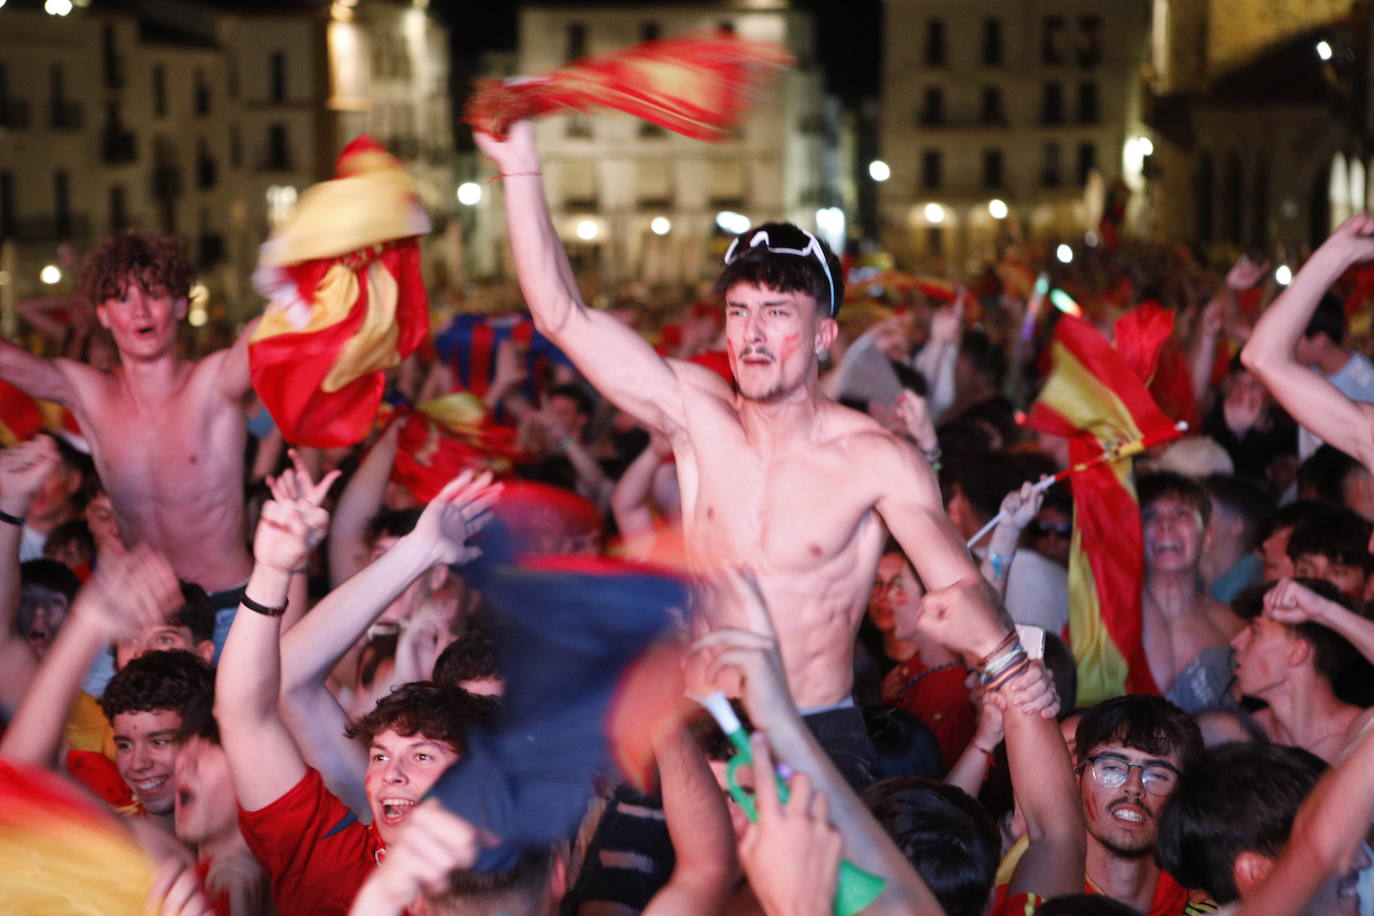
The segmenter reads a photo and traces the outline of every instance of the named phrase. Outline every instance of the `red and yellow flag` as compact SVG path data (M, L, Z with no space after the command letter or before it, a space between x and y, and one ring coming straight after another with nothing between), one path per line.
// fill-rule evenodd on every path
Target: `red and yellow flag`
M744 40L723 29L652 41L580 59L538 76L509 81L479 80L463 117L472 128L501 138L515 121L561 110L586 111L600 106L621 111L692 138L711 141L724 139L743 113L751 94L771 73L794 62L786 50L776 43Z
M1159 693L1145 658L1142 634L1143 539L1138 502L1131 474L1131 455L1179 435L1174 423L1158 408L1147 389L1161 347L1172 332L1172 314L1149 304L1130 311L1115 323L1115 348L1084 320L1066 314L1060 317L1051 349L1052 371L1026 422L1030 427L1069 438L1073 471L1071 483L1074 500L1074 524L1069 571L1069 638L1078 666L1078 706L1087 705L1125 693ZM1095 461L1110 452L1115 460Z
M270 302L250 342L249 355L254 387L289 443L317 447L341 447L361 441L369 431L384 390L384 371L397 365L418 347L428 333L428 310L417 239L431 227L400 163L366 134L352 141L338 157L335 180L322 182L305 191L290 218L263 244L253 283Z
M403 421L391 480L403 485L420 504L429 503L450 480L465 470L490 471L498 477L508 475L517 456L516 429L494 423L482 401L471 393L457 392L444 397L421 403Z

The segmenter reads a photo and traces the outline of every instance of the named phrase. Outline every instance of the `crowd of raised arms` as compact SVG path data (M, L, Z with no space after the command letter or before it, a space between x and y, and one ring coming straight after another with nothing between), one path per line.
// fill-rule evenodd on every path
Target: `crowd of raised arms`
M516 123L506 139L476 138L501 173L522 311L558 353L533 361L512 334L495 347L479 391L489 423L516 444L497 475L474 467L423 493L395 467L418 460L391 421L350 449L305 449L286 444L253 392L248 337L193 361L178 338L193 275L177 240L129 232L86 253L78 292L57 311L28 307L27 347L0 340L0 378L76 421L0 450L0 780L62 779L126 830L148 860L147 905L159 914L283 914L993 914L1374 913L1374 614L1374 369L1364 262L1374 261L1374 218L1356 215L1311 254L1286 288L1257 260L1212 265L1177 248L1128 241L1087 250L1049 274L1108 340L1119 315L1150 302L1174 317L1154 378L1155 400L1188 434L1135 456L1130 477L1144 551L1135 576L1098 577L1096 614L1128 605L1129 680L1157 690L1104 697L1084 688L1083 571L1071 482L1036 485L1069 465L1068 441L1021 423L1049 370L1058 309L1037 309L1006 263L1049 269L1034 244L1006 245L948 301L891 289L846 303L846 267L814 236L785 222L756 226L733 243L712 291L604 308L586 306L548 211L530 124ZM576 799L582 825L493 865L483 854L504 840L430 796L436 781L472 762L474 734L500 734L526 646L509 624L573 626L548 608L495 606L474 569L492 532L515 525L541 553L673 566L693 590L662 675L693 698L722 692L748 739L692 701L648 722L649 779L629 780L612 767ZM393 414L472 384L473 367L426 347L387 375ZM120 877L93 866L81 881L94 894ZM491 799L516 792L491 770ZM543 679L560 670L541 640ZM611 741L594 722L585 740Z

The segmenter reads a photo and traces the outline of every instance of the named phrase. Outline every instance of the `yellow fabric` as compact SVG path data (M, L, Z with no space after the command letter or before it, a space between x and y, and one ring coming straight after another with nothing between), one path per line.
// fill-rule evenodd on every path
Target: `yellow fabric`
M334 363L320 386L323 391L333 393L367 373L387 370L399 364L400 358L397 348L399 329L396 319L398 299L398 286L394 278L381 263L373 261L367 272L368 291L366 312L362 323L343 345ZM335 295L349 304L357 300L357 278L353 271L339 272L340 265L335 265L318 291L317 300ZM338 290L330 283L336 281Z
M998 867L993 886L998 887L1009 884L1017 866L1028 847L1029 843L1027 836L1022 836L1015 842L1002 859Z
M1060 342L1053 343L1053 370L1037 400L1054 410L1079 429L1089 430L1108 449L1122 443L1141 440L1143 435L1126 406Z
M371 174L320 182L303 192L289 219L270 236L260 252L260 267L274 268L316 259L337 257L388 241L427 234L430 230L429 220L411 192L395 180Z
M65 731L67 743L73 750L99 752L112 760L116 759L113 735L113 730L100 707L98 699L83 691L79 691L70 711Z
M416 405L416 410L428 416L451 432L458 434L478 432L487 413L486 408L482 401L470 392L456 392L440 398L430 400Z
M129 835L86 812L56 811L44 804L7 801L6 824L0 828L0 912L38 916L140 916L154 877L154 867Z

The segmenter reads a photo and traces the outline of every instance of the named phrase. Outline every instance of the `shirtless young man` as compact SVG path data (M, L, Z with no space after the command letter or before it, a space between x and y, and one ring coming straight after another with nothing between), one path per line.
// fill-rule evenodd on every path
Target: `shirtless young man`
M520 121L502 142L479 132L477 142L503 173L511 241L520 284L539 330L554 341L601 393L671 441L680 482L684 531L691 561L701 569L722 563L748 563L777 619L778 635L790 689L802 710L834 712L854 723L849 734L868 742L856 709L827 709L851 703L853 645L888 529L896 537L930 592L926 605L992 601L969 554L944 512L936 478L916 450L867 417L830 401L818 392L817 355L829 349L839 330L833 316L844 294L838 263L815 238L788 224L767 224L737 239L718 287L725 293L727 349L738 392L707 368L659 357L644 339L610 315L584 306L544 199L532 124ZM850 727L837 721L823 727L832 734ZM713 627L740 623L713 618Z
M245 435L244 401L251 389L246 331L233 346L192 363L176 353L177 324L186 314L193 273L176 238L126 234L111 238L91 252L83 265L82 292L95 305L99 323L111 332L121 360L109 373L68 359L41 359L6 341L0 341L0 377L35 397L60 403L72 411L91 444L96 467L113 504L121 532L129 543L145 543L164 553L179 576L216 593L244 584L252 567L245 548L243 474Z

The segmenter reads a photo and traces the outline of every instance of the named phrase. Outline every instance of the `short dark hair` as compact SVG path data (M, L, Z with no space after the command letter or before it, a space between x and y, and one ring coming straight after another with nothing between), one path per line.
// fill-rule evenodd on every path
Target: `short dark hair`
M1182 774L1159 819L1156 855L1161 866L1185 887L1205 889L1218 903L1226 904L1240 897L1233 876L1234 861L1242 852L1252 851L1272 859L1277 857L1288 839L1295 815L1328 765L1307 750L1280 744L1234 743L1209 748L1197 756Z
M148 652L132 660L116 673L107 686L100 700L100 705L107 719L112 722L116 715L129 712L151 712L161 710L172 710L183 716L192 699L212 685L215 671L203 658L188 651L178 649Z
M1298 468L1296 480L1297 493L1303 497L1323 500L1336 505L1343 505L1345 501L1345 482L1351 473L1361 468L1359 462L1345 453L1329 445L1323 444L1314 451Z
M562 397L573 402L577 413L590 418L596 408L593 399L584 388L576 384L569 383L555 386L549 389L544 396L546 400L556 397Z
M947 480L956 486L971 506L984 518L992 518L1000 509L1000 505L1009 492L1019 489L1028 479L1021 463L1014 455L999 452L983 455L976 461L945 461L942 471L948 470Z
M975 327L965 332L960 343L958 357L967 361L973 371L986 376L995 388L1001 388L1007 371L1007 360L1003 348L991 338L986 331Z
M465 632L447 646L436 659L432 675L433 682L440 685L458 688L465 682L501 677L501 662L499 635L495 627L478 627Z
M500 703L493 698L469 694L460 689L422 681L401 685L379 701L371 712L345 728L345 734L369 747L378 734L389 729L405 736L420 734L430 739L450 744L459 755L466 751L466 733L469 726L491 724Z
M73 600L81 585L80 580L66 565L56 560L41 558L23 562L20 567L20 575L21 587L38 586L66 596L69 601Z
M163 293L172 298L187 298L194 278L194 272L187 258L184 243L177 236L143 234L133 230L109 237L86 255L80 271L79 292L92 304L99 305L124 293L130 281L137 281L151 294Z
M1330 293L1322 295L1302 335L1309 339L1320 333L1325 335L1335 344L1343 344L1346 327L1346 314L1344 304L1338 297Z
M1270 532L1286 528L1293 529L1308 518L1328 512L1332 508L1330 503L1317 500L1299 500L1279 507L1274 514L1269 528Z
M1214 506L1226 514L1238 518L1242 526L1242 537L1244 548L1247 552L1257 547L1269 526L1274 510L1273 500L1261 485L1245 478L1232 475L1212 474L1205 479L1204 486Z
M213 714L215 686L212 680L208 687L195 694L182 710L182 722L177 734L177 740L183 743L193 738L203 738L218 746L221 742L218 726Z
M737 238L732 258L726 265L715 286L715 293L724 294L739 283L746 283L780 292L799 292L807 294L815 301L819 317L836 317L844 298L844 279L839 261L822 240L790 223L769 222L752 228ZM767 232L769 247L802 250L814 239L820 247L830 274L829 283L819 261L813 255L801 256L772 252L762 245L751 248L749 244L759 232Z
M1358 566L1366 572L1374 571L1374 555L1369 554L1368 545L1371 528L1370 523L1351 510L1332 505L1327 511L1310 515L1294 527L1287 543L1287 554L1295 563L1301 556L1314 555L1325 557L1329 562Z
M1136 484L1138 500L1142 513L1154 502L1167 498L1174 498L1191 506L1199 513L1204 529L1210 521L1211 501L1202 484L1190 477L1171 471L1161 470L1142 474L1137 477Z
M866 805L926 883L949 916L980 916L985 909L1000 857L1000 838L995 824L978 802L959 788L930 780L911 777L885 780L872 784L861 793Z
M1084 711L1075 733L1077 764L1081 768L1096 748L1108 744L1118 744L1161 758L1176 752L1185 770L1191 758L1203 748L1202 735L1196 722L1175 704L1160 696L1141 694L1131 694L1105 700Z
M693 741L700 749L704 757L711 762L729 762L738 751L711 715L704 708L696 711L687 719L687 727ZM753 732L752 724L742 703L736 699L730 699L730 704L733 711L747 732Z
M413 530L423 510L419 508L396 510L386 510L377 514L368 523L365 539L370 548L375 546L378 541L385 537L403 537Z
M1035 911L1038 916L1141 916L1140 911L1116 899L1099 894L1083 893L1057 897L1043 903Z
M213 638L216 619L216 610L212 605L206 592L199 584L180 579L179 584L184 604L168 618L173 625L185 627L190 630L194 642L199 643Z
M1349 641L1334 630L1315 622L1309 621L1297 624L1284 624L1296 638L1303 640L1312 648L1314 668L1321 677L1333 683L1359 655ZM1348 610L1354 610L1352 601L1329 581L1307 577L1300 577L1293 580L1310 589L1326 599L1337 603ZM1262 613L1262 599L1256 603L1248 602L1236 608L1237 615L1244 619L1250 619ZM1271 583L1257 590L1266 592L1277 584ZM1249 588L1241 594L1250 593Z
M876 778L915 777L940 778L947 768L943 764L939 744L932 731L916 717L904 710L883 704L865 706L862 711L865 727L877 751L874 768Z
M44 558L54 559L53 554L70 545L80 552L89 567L95 555L95 545L93 537L85 520L80 517L60 524L50 532L43 545Z

